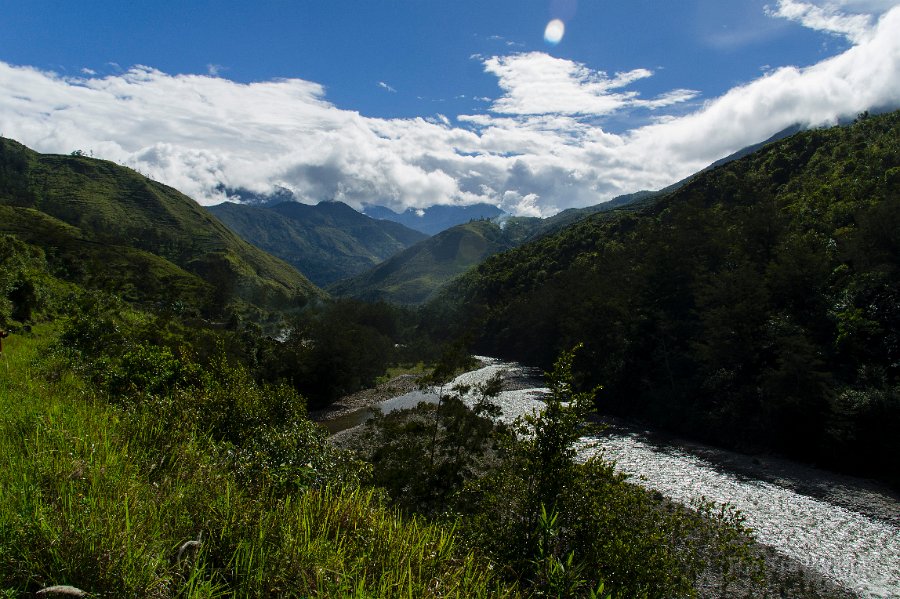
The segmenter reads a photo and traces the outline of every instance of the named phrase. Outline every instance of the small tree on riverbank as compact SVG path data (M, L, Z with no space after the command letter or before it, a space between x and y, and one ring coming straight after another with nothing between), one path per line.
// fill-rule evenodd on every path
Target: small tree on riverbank
M391 497L406 511L434 515L446 512L452 504L452 498L466 482L489 471L493 466L495 444L503 427L492 419L499 413L491 401L499 392L502 380L498 376L474 388L467 386L454 386L447 393L441 388L439 404L423 402L414 408L379 415L367 422L361 454L373 465L373 483L386 489ZM467 395L475 399L474 409L468 408L464 400Z

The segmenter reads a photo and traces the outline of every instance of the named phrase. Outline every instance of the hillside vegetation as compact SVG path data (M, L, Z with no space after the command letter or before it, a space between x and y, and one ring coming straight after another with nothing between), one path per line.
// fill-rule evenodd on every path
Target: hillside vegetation
M68 584L97 596L124 597L309 597L515 597L515 586L499 579L487 560L465 547L451 525L400 515L375 488L365 485L367 466L327 443L325 431L306 417L306 399L272 370L276 362L263 351L275 341L249 329L238 331L192 326L172 312L154 313L135 308L117 297L56 278L40 248L0 234L0 330L9 331L0 355L0 597L26 597L47 586ZM345 307L339 320L351 331L355 320Z
M255 206L226 203L210 207L210 211L236 233L254 245L292 265L317 285L324 286L363 272L413 244L427 238L424 234L394 222L373 219L340 202L322 202L314 206L291 202L283 202L275 205Z
M220 315L229 307L261 317L260 311L291 310L325 294L290 266L243 241L192 200L173 189L116 164L79 155L40 155L13 141L0 138L0 231L44 248L48 262L56 274L86 286L120 294L128 300L149 303L182 303L200 308L204 314Z
M429 306L427 320L443 333L472 334L478 351L547 366L559 350L583 341L586 347L575 369L586 383L603 383L607 396L600 409L641 416L656 423L744 449L776 449L792 455L898 481L896 466L900 453L900 269L900 112L871 117L864 115L852 126L807 131L767 146L746 157L698 175L677 190L639 207L595 215L558 233L491 258L459 280Z
M350 297L366 301L385 301L400 304L410 305L422 303L446 283L492 255L515 246L517 240L497 224L486 220L479 220L450 228L397 254L368 271L329 287L329 291L337 296Z
M606 203L582 209L570 209L548 218L502 216L493 220L481 219L454 226L393 256L365 272L334 284L328 288L334 295L369 301L384 301L407 305L419 305L431 299L448 283L493 255L556 232L588 216L626 206L636 205L655 195L652 191L617 197Z
M356 465L326 445L323 432L305 418L301 402L292 414L278 404L291 396L260 387L245 378L239 366L222 366L184 391L154 396L132 392L126 405L108 405L72 370L49 329L41 328L39 338L16 338L6 344L0 376L0 447L5 465L0 472L0 595L26 596L48 585L69 584L98 596L164 597L271 596L381 597L514 596L492 573L488 563L463 548L449 527L401 516L373 491L352 484ZM230 403L234 424L216 420L215 409Z
M191 325L172 312L154 313L54 277L41 251L10 236L0 236L0 328L13 331L0 356L0 587L2 596L30 596L47 585L70 584L97 596L171 597L268 596L303 597L609 597L608 590L620 596L691 597L700 584L722 589L739 579L752 590L760 572L738 515L728 512L672 510L598 460L577 464L569 442L581 435L586 396L572 396L565 356L552 383L558 397L547 415L530 421L536 436L514 435L487 420L492 389L483 389L485 403L473 412L449 393L438 410L421 407L365 446L379 457L368 464L327 442L325 431L309 420L297 383L316 374L318 345L341 366L328 379L358 380L389 354L368 341L391 322L387 308L337 303L283 343L260 335L252 327L236 330ZM437 384L456 368L448 357L435 368L431 380ZM362 362L343 347L346 342L363 353Z

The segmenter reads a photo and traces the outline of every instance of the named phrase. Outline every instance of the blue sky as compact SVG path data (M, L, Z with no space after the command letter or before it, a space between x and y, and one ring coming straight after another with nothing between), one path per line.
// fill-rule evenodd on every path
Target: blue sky
M305 202L336 198L357 206L370 201L395 207L487 201L514 213L548 215L563 208L598 203L621 193L662 187L743 146L755 143L794 123L822 125L871 107L900 105L899 0L691 0L682 2L585 0L441 2L427 0L266 2L167 1L163 2L0 0L0 91L0 133L47 153L80 149L128 165L179 188L206 204L226 199L221 189L242 187L261 193L286 186ZM550 20L563 20L565 33L557 45L543 39Z

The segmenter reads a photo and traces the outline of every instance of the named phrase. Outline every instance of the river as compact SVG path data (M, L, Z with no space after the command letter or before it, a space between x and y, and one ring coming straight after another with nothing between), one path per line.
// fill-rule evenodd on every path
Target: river
M869 598L900 598L900 503L896 496L869 482L833 474L775 458L755 458L660 436L618 421L599 436L581 439L581 455L584 459L598 453L614 461L618 470L631 475L633 481L686 505L702 498L731 505L742 512L758 541L857 594ZM547 393L534 369L490 358L481 358L484 367L460 375L452 383L475 385L502 371L508 387L494 402L503 410L500 418L509 423L522 414L543 408L541 397ZM380 403L385 411L413 406L420 401L437 401L434 393L415 392ZM360 424L370 416L372 409L364 409L345 416L340 423L330 423L333 431Z

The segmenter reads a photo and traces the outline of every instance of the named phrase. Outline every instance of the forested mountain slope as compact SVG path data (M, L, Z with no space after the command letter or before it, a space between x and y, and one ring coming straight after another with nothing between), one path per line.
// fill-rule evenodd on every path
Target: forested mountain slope
M213 214L244 239L291 264L318 285L324 286L359 273L378 264L398 252L429 236L394 222L371 218L340 202L323 202L313 206L290 201L273 205L259 206L225 203L208 208Z
M770 448L863 471L895 473L900 454L900 264L900 112L860 119L852 126L806 131L765 147L748 156L695 177L683 187L637 209L597 214L563 231L492 258L457 281L429 306L432 322L453 332L475 334L478 350L547 366L559 350L585 342L579 369L585 381L606 385L599 406L745 448Z
M405 250L366 272L329 287L329 291L338 296L351 297L367 301L386 301L399 304L418 304L424 302L437 290L449 281L481 262L487 257L518 245L517 230L513 227L502 228L497 224L487 220L480 220L453 227L419 243Z
M82 156L41 155L13 141L0 138L0 232L9 233L44 249L52 268L62 276L86 286L122 294L128 300L144 302L180 302L197 307L210 314L220 314L228 305L253 312L296 308L313 297L324 297L324 293L290 266L245 242L184 194L119 165Z

